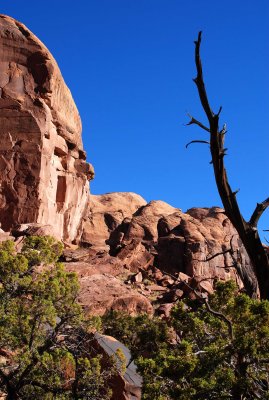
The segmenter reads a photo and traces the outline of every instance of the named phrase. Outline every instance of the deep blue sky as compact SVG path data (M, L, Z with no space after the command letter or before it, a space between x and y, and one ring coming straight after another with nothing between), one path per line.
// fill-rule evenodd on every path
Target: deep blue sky
M47 0L42 2L34 0L2 0L0 12L16 18L28 26L46 45L55 57L72 92L83 121L83 139L89 161L95 166L96 178L91 184L91 191L96 194L114 191L132 191L140 194L148 200L160 199L184 210L194 206L221 205L215 186L208 147L204 145L194 145L186 151L185 144L192 139L206 139L206 133L197 127L184 127L187 121L186 110L205 122L204 117L192 79L195 75L193 42L199 30L203 30L202 54L205 78L211 103L216 110L223 105L222 122L226 122L229 130L227 137L228 156L225 161L233 189L241 188L238 198L244 215L247 219L257 203L269 196L269 153L268 116L269 102L269 0L96 0ZM260 222L263 229L269 228L268 211Z

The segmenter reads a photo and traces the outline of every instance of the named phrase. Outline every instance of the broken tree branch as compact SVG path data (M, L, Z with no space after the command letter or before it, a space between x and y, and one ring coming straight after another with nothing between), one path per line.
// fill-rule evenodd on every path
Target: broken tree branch
M188 126L194 124L198 125L200 127L208 132L210 132L210 129L208 128L203 124L199 121L193 117L188 113L187 114L190 118L190 119L189 123L185 124Z
M254 227L257 227L258 222L263 213L269 206L269 197L261 203L257 203L257 205L250 219L249 224Z
M228 328L229 335L231 340L233 340L233 329L232 322L222 313L216 311L211 308L209 303L207 298L206 300L205 298L205 304L208 311L213 315L223 320L226 324Z

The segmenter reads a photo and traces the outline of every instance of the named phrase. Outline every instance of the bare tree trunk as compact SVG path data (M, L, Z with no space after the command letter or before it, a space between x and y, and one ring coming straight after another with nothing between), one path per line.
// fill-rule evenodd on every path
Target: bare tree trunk
M203 77L202 66L200 56L201 32L199 32L198 39L195 43L195 60L197 72L197 76L194 80L197 87L201 103L207 117L209 124L209 129L204 125L191 116L190 124L195 124L199 126L210 133L210 142L200 141L201 142L209 143L217 188L220 196L227 216L231 221L238 233L243 243L252 263L253 269L253 274L245 274L245 279L249 279L248 285L245 285L249 295L254 296L256 291L255 278L258 283L259 292L261 299L269 299L269 257L267 252L260 239L257 226L260 217L265 210L269 205L269 198L257 205L251 217L249 222L245 221L240 211L236 197L237 191L233 192L229 184L226 171L224 164L224 159L227 149L224 148L224 143L226 131L226 125L219 131L219 118L222 108L221 106L217 114L212 111L209 103Z

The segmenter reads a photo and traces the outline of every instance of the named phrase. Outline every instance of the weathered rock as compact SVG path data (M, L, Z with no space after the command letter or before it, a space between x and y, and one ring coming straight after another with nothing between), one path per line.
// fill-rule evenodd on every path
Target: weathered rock
M149 252L141 242L134 238L130 243L124 244L122 250L118 253L117 258L121 260L124 266L132 272L136 272L141 269L146 270L150 264L152 264L154 260L154 256Z
M65 83L55 60L45 46L24 25L9 17L0 14L0 177L0 221L5 232L17 224L36 223L53 226L57 237L70 241L78 239L80 225L88 200L88 181L93 175L93 168L85 162L85 153L82 146L80 117L70 92Z
M173 279L169 276L168 275L164 275L161 281L161 284L164 286L170 286L174 284L175 283L174 279Z
M185 259L184 255L185 253L185 240L184 236L175 236L174 234L170 234L164 237L163 236L158 239L158 243L157 247L158 251L158 254L156 258L156 263L160 268L161 270L166 271L173 273L180 271L184 271L185 267L184 263Z
M250 261L238 235L231 223L225 215L222 209L217 207L213 207L209 209L202 209L194 208L187 211L188 216L181 225L184 232L188 254L186 258L185 271L188 275L203 278L228 280L229 279L236 279L239 283L232 259L229 253L223 254L223 252L231 247L231 241L234 248L239 250L242 256L243 262L248 266Z
M240 250L243 261L248 265L249 260L235 230L220 208L214 207L210 209L192 209L185 213L162 202L157 201L141 206L142 198L137 198L132 194L121 193L93 197L96 202L92 201L91 206L92 226L94 234L90 237L91 247L83 250L66 250L67 269L79 272L82 288L80 297L81 301L90 312L102 314L106 310L115 308L134 313L148 309L151 314L152 310L145 301L146 297L151 301L160 296L160 300L164 303L170 303L180 298L188 296L195 296L190 286L194 287L198 292L207 294L212 293L215 281L233 279L240 283L230 255L223 252L231 246L231 240L234 247ZM106 224L104 215L108 210L111 224ZM123 202L123 213L119 212L120 201ZM91 235L90 231L84 231L83 235ZM135 282L135 288L130 288L131 282ZM136 272L136 277L130 278ZM130 201L130 209L127 208ZM141 297L137 298L137 292ZM142 284L147 281L147 285Z
M181 299L183 297L184 293L184 291L180 289L176 289L175 291L175 295L177 299Z
M133 276L133 281L137 283L141 283L143 280L143 276L141 272L138 273Z
M0 243L1 243L5 241L10 240L14 241L16 239L8 233L1 230L0 231Z
M214 290L213 285L210 281L206 280L201 280L200 282L199 280L198 287L199 289L208 293L209 294L213 294Z
M107 274L116 277L119 275L126 277L129 275L129 271L126 271L124 267L120 261L115 257L111 257L109 254L101 252L97 252L90 248L91 249L87 249L65 250L62 258L65 262L66 270L77 272L78 276L82 278L87 276L91 276L97 274Z
M115 310L127 312L131 315L134 315L140 313L145 313L152 314L153 308L149 300L132 289L127 287L123 282L111 275L104 273L102 274L96 274L89 276L85 276L80 279L81 288L79 298L79 300L86 312L92 315L103 315L106 311Z
M162 201L152 201L143 207L142 207L134 214L127 231L124 236L123 241L124 242L136 239L143 241L156 241L158 237L158 232L157 228L158 222L162 217L170 214L175 212L175 208Z
M116 247L120 250L114 254L123 261L126 267L135 272L135 266L139 259L146 259L139 264L139 269L147 269L150 265L154 265L163 273L167 272L174 274L181 272L188 275L210 280L219 279L238 279L231 257L228 253L223 254L231 245L231 237L233 246L241 251L243 260L248 266L250 262L234 228L221 209L217 207L206 209L191 209L186 214L174 208L163 202L154 201L138 209L133 217L116 228L119 242L115 240L111 243L112 255Z
M51 225L46 225L35 223L27 223L29 224L25 224L15 225L14 227L11 231L11 233L14 237L27 236L57 236L56 233L55 228Z
M112 388L113 392L111 400L141 400L142 378L137 371L137 368L134 362L131 358L131 354L127 347L113 337L106 335L95 333L95 338L100 348L106 355L115 357L117 363L117 350L121 350L124 355L125 359L124 363L125 365L125 371L123 375L119 372L110 383L110 387ZM122 360L119 360L119 370L122 366Z
M114 232L118 226L122 223L125 218L131 218L136 211L142 206L146 205L146 201L140 196L134 193L124 192L115 192L102 195L89 195L89 204L86 217L83 223L83 230L81 240L82 245L87 246L91 246L109 249L106 243L110 236L111 232ZM117 244L121 239L117 237Z

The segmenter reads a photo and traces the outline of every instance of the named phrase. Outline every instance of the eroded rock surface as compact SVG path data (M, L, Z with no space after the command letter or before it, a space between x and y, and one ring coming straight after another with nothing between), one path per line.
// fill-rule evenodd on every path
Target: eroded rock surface
M241 282L237 274L231 255L226 251L232 246L240 255L240 261L246 265L250 264L248 257L235 230L221 208L192 208L185 213L161 201L153 201L147 204L140 196L128 193L111 193L107 195L92 196L83 233L85 249L65 250L64 258L68 269L79 273L81 284L80 300L89 313L102 314L108 309L124 310L130 313L146 312L153 313L150 304L166 316L170 307L176 300L186 296L195 296L190 287L194 287L198 292L207 294L213 291L214 283L218 280L235 279L240 286Z
M22 24L8 16L0 15L0 175L0 221L4 231L8 231L17 224L30 223L38 223L46 225L53 225L57 237L69 241L78 240L80 224L88 202L88 181L93 175L93 168L85 161L86 156L82 146L80 117L72 96L62 77L61 73L54 58L40 40Z
M89 195L89 202L87 212L82 227L82 231L81 244L88 247L93 246L109 250L109 247L106 242L109 239L110 235L125 218L131 218L136 211L142 206L146 205L146 201L140 196L134 193L124 192L115 192L102 195Z

